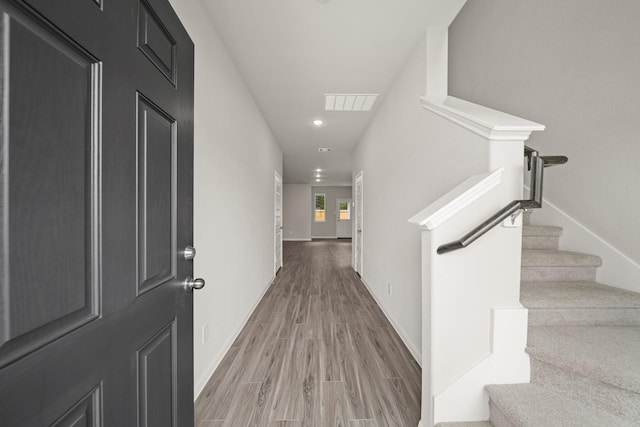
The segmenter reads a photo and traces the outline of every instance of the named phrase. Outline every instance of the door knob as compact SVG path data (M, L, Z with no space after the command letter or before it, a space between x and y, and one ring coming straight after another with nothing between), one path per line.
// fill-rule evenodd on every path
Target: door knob
M196 250L193 246L189 245L190 246L186 246L183 252L183 255L185 260L191 260L195 258L196 254Z
M184 285L187 290L197 290L202 289L205 285L205 280L201 278L194 279L190 276L187 276L187 277L184 282Z

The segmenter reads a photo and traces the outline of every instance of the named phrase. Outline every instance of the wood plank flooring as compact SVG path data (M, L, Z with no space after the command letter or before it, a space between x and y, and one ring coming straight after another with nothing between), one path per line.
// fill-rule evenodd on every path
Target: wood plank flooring
M295 427L304 426L369 427L398 426L417 427L420 418L421 370L350 265L351 240L317 240L310 242L284 242L284 266L195 403L196 427L259 426Z

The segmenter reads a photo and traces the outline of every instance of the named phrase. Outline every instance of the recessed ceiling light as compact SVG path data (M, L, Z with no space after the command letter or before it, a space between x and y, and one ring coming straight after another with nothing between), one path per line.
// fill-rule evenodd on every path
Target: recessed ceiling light
M327 152L331 151L331 148L318 148L318 152L324 153Z
M315 172L319 172L318 173L323 171L321 170L323 169L316 169Z
M317 179L314 181L319 182L321 181L321 179Z
M325 123L323 122L325 121L319 119L313 120L312 124L313 123L316 126L321 126Z

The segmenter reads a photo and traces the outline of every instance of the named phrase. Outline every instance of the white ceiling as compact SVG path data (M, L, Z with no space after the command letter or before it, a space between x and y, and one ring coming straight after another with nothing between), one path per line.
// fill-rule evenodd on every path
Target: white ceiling
M203 0L215 25L282 149L284 158L284 182L320 185L351 185L351 154L377 110L392 82L425 30L427 0ZM371 112L324 112L324 93L344 93L381 94ZM314 182L313 170L321 168L324 176L321 182ZM326 122L322 127L316 127L311 122L318 117ZM318 153L318 147L331 147L330 153Z

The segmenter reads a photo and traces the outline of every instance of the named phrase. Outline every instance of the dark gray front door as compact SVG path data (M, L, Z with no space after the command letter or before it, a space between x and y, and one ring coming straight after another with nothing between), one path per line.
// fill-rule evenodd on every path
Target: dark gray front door
M183 249L192 242L193 116L193 44L166 0L0 0L0 426L150 426L189 426L193 424L192 293L184 287L185 278L192 273L192 262L184 259Z

